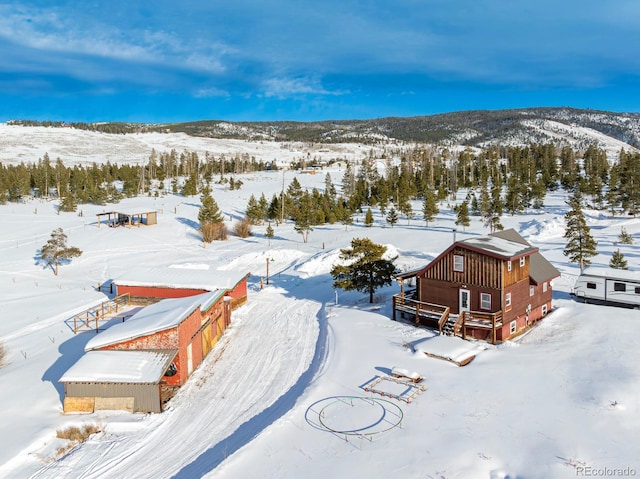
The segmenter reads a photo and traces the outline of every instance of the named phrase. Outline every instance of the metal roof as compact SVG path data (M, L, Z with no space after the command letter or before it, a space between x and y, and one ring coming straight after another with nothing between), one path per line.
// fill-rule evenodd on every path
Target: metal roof
M171 364L179 350L109 350L107 351L91 351L85 354L60 378L59 382L132 383L157 384Z

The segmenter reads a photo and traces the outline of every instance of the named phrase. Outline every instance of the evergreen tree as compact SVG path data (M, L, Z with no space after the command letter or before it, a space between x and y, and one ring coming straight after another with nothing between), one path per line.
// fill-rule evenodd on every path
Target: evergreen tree
M619 242L623 244L633 244L633 240L632 236L628 233L624 227L621 227L621 231L619 236L618 237Z
M458 205L454 209L456 215L456 219L455 224L459 226L463 226L463 230L464 229L471 224L469 213L468 205L466 201L464 201Z
M264 193L262 193L258 201L258 206L260 213L259 219L261 223L264 219L268 217L269 205L269 203L266 198Z
M582 210L582 195L577 189L569 199L568 204L571 208L565 215L566 229L564 236L568 242L562 254L568 257L570 262L579 263L581 271L592 262L589 259L597 255L596 247L597 243L591 234Z
M436 216L439 212L437 205L435 192L429 187L426 191L422 207L423 217L428 227L429 222L434 220Z
M374 223L374 219L373 214L371 208L368 208L368 209L365 215L364 221L364 225L368 227L371 227Z
M333 266L330 273L334 280L333 286L348 291L354 290L369 293L369 302L373 304L373 295L376 289L391 284L397 271L392 259L383 259L387 249L386 246L373 243L369 238L354 238L351 242L351 249L341 249L340 259L342 263Z
M43 247L41 248L40 255L41 260L48 266L52 267L55 275L58 276L58 265L75 257L79 257L83 252L77 247L71 247L67 246L67 235L64 233L62 228L57 228L51 233L51 237Z
M618 269L627 270L628 268L627 260L624 257L624 253L623 255L618 248L613 254L611 259L609 263L609 266L614 269Z
M259 224L262 220L262 212L257 200L253 194L251 194L247 204L246 213L246 217L251 223L251 224L255 225Z
M185 182L181 192L183 196L193 196L198 193L197 184L197 177L195 173L192 173Z
M308 242L309 233L313 230L312 223L313 225L314 212L312 199L310 194L306 190L303 194L299 204L299 209L295 219L294 230L302 235L304 244Z
M215 240L223 240L227 238L227 230L220 209L211 194L205 193L201 198L202 205L198 213L198 219L201 224L200 228L204 244L209 243Z
M68 212L75 212L77 208L77 201L74 194L70 192L63 197L60 202L59 207L59 211Z
M274 230L270 222L269 222L265 232L265 237L268 238L268 243L269 247L271 243L271 239L275 238L274 237Z
M198 213L198 219L201 224L219 223L223 222L223 218L221 212L217 203L213 197L209 194L204 194L201 198L202 205Z
M398 222L398 214L395 208L392 206L390 210L388 212L386 218L387 223L389 223L393 229L394 225Z
M276 225L280 224L280 221L282 213L282 203L278 195L273 194L271 201L269 204L267 215L267 218L276 222Z

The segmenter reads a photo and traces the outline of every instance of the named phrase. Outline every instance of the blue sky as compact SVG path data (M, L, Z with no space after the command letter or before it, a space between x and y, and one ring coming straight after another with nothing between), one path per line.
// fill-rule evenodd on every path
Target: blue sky
M356 119L421 115L464 110L516 108L538 106L567 106L626 112L640 112L640 27L640 3L636 0L535 0L274 0L72 1L28 1L4 3L0 0L0 122L12 119L160 122L218 119L231 121Z

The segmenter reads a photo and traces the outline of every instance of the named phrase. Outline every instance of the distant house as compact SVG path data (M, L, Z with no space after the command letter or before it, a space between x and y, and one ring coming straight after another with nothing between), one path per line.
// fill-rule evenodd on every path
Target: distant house
M209 273L209 283L199 283L198 274L193 275L190 281L180 279L182 273L187 277L188 268L178 268L172 285L169 281L123 281L117 283L118 294L148 295L153 304L143 308L124 322L115 324L89 340L85 347L85 354L59 380L65 388L64 412L91 412L101 409L124 409L133 412L162 412L162 406L189 377L214 347L231 322L231 310L246 301L248 275L232 274L224 281ZM221 283L229 284L230 288L214 286Z
M455 242L424 268L401 274L396 277L401 284L402 292L394 296L393 315L411 316L418 323L437 328L442 333L485 340L495 343L506 340L520 334L551 310L552 290L551 281L560 275L557 269L542 256L539 251L514 230L510 229L481 237L474 237ZM416 282L416 289L412 292L405 291L404 282L413 278Z

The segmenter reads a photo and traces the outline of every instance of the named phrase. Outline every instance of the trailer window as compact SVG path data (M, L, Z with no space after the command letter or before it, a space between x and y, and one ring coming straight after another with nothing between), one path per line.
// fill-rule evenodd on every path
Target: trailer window
M626 290L626 285L625 283L615 282L614 285L614 291L619 292L625 292Z
M589 281L586 285L587 289L597 289L597 287L596 283L590 282Z

